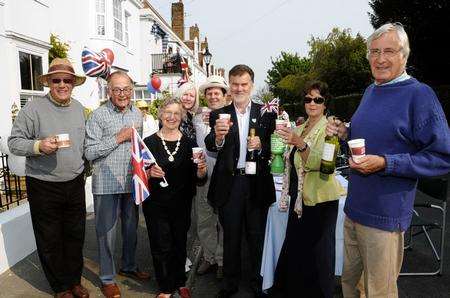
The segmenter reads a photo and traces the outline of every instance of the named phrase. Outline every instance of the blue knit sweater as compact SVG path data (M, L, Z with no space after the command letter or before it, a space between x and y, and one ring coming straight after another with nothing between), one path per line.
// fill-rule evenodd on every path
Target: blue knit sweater
M384 86L377 86L373 84L366 89L362 101L352 118L349 139L364 138L366 143L366 154L385 156L386 166L384 171L366 175L352 170L349 179L348 195L345 207L345 213L352 220L363 225L389 231L406 231L410 224L418 177L442 175L450 171L450 130L441 106L432 88L411 78L404 81Z

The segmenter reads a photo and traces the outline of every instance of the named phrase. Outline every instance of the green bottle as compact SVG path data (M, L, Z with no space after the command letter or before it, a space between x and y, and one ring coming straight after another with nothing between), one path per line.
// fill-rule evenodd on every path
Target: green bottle
M337 135L330 136L326 135L325 140L321 161L320 172L323 174L329 175L334 173L336 166L336 160L337 154L339 150L339 140Z

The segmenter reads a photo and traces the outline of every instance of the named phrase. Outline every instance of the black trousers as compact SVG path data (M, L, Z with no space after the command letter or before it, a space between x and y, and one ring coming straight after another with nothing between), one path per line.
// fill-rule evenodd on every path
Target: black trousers
M164 293L171 293L180 287L185 286L186 280L185 265L187 254L186 249L187 235L190 225L190 206L178 206L174 208L165 207L155 204L150 201L143 202L143 212L145 217L155 272L156 279L158 283L160 291Z
M31 216L38 253L44 273L50 285L54 292L61 292L69 289L75 285L80 284L83 265L83 256L82 251L84 242L85 232L86 209L85 202L84 174L81 174L73 180L65 182L48 182L26 176L27 195L30 206Z
M250 280L252 289L256 291L261 290L262 279L260 275L260 271L265 231L265 227L267 214L267 208L262 207L251 198L250 185L249 178L244 176L236 175L234 179L229 200L224 205L219 208L219 219L222 226L224 235L223 246L223 274L224 272L223 288L230 291L238 289L241 272L241 247L242 233L244 231L248 245L251 269L251 273Z
M293 207L295 200L291 200L291 206L286 233L286 237L281 251L276 270L273 291L273 297L284 297L288 298L307 297L319 298L321 297L332 298L335 284L335 231L338 209L338 200L321 203L314 206L303 206L302 218L298 218L296 213L293 212Z

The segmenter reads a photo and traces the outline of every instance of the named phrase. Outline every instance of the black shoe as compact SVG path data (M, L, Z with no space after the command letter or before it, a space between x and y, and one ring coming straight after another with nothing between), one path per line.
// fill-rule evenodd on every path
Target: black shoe
M231 290L221 289L216 296L216 298L229 298L233 296L234 294L238 292L238 290L237 289L233 290Z
M252 289L253 293L255 298L268 298L269 296L261 290L259 289Z

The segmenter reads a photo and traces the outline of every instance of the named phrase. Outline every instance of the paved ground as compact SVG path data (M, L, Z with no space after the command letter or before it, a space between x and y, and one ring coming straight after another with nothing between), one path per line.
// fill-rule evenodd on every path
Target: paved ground
M31 297L35 298L51 297L52 293L42 272L37 254L34 253L0 276L0 298ZM450 298L450 240L450 230L447 230L445 250L449 256L444 263L444 275L440 277L399 277L399 293L401 298ZM92 297L102 297L99 288L98 267L94 223L94 217L92 213L87 215L86 240L84 249L85 267L83 274L83 283L90 291ZM404 269L419 269L426 270L435 265L431 257L431 250L423 244L425 239L423 235L416 237L413 249L405 254ZM157 292L157 286L154 278L147 282L142 283L126 278L118 277L118 281L124 297L154 297ZM191 284L194 298L212 298L221 285L215 278L214 272L203 276L190 275ZM138 235L139 235L137 254L138 263L141 269L150 272L153 276L149 244L144 219L141 213ZM246 278L249 266L244 261L243 270L244 281L241 286L241 291L233 297L240 298L251 298ZM190 258L193 262L198 251L197 242L192 238L192 230L189 234L188 246ZM118 237L116 253L116 259L120 258L120 237ZM342 297L338 287L335 297ZM447 217L447 225L450 229L450 219ZM245 261L246 252L244 248L243 255ZM433 238L437 238L437 233L433 233Z

